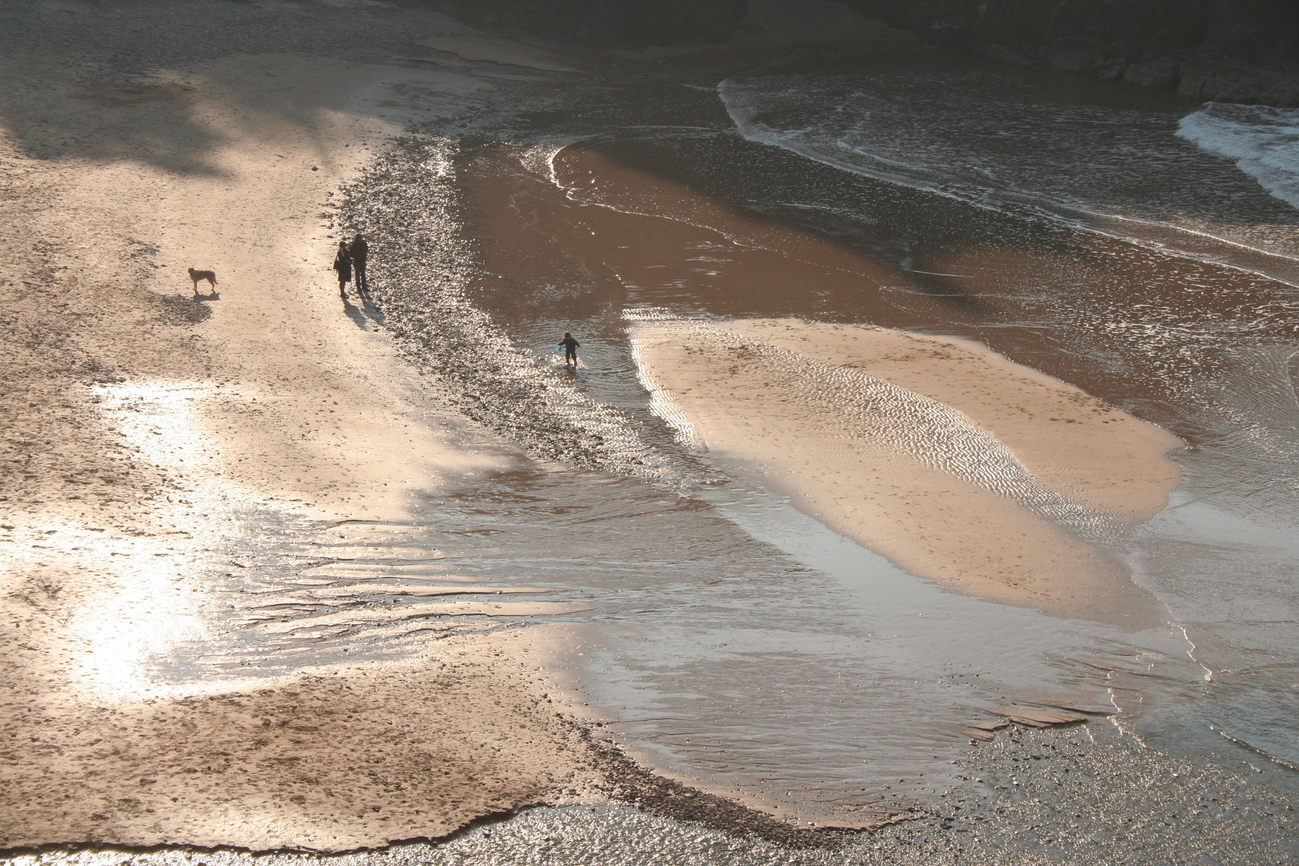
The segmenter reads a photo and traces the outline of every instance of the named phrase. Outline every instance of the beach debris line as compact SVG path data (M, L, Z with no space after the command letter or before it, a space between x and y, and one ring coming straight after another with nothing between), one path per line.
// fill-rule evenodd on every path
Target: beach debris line
M373 243L382 238L383 300L388 321L402 354L449 389L456 406L470 418L523 444L533 455L626 476L647 478L685 490L723 481L721 474L679 449L660 447L637 415L595 400L575 387L572 376L554 376L537 360L535 352L521 350L487 312L475 305L471 292L484 273L472 247L453 227L460 223L462 203L454 182L461 163L475 156L462 154L460 142L437 135L416 133L394 140L357 183L343 186L338 221L362 232Z

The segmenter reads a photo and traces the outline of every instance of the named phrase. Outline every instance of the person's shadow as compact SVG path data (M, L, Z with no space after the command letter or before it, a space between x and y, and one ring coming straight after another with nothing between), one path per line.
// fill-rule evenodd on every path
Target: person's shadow
M363 300L363 309L366 315L381 327L386 327L386 319L384 314L375 302L372 295L367 292L362 296Z
M344 307L344 311L357 327L361 330L369 330L369 321L363 310L352 304L350 300L345 298L343 301Z
M384 314L375 303L372 295L368 294L361 296L361 301L359 306L353 304L349 298L343 298L345 312L357 327L362 330L371 330L371 323L381 328L386 327L386 320Z

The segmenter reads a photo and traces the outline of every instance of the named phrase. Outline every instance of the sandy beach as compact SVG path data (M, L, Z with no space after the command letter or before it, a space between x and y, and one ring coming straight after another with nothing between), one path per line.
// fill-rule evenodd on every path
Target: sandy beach
M1093 301L1117 323L1093 356L1068 347L1075 311L1039 300L1036 271L1106 289L1111 276L1153 310L1163 281L1220 299L1212 328L1238 327L1237 297L1281 320L1264 277L1156 253L991 210L972 220L952 196L876 181L753 139L730 81L752 75L783 95L807 68L835 81L887 76L889 62L947 62L918 40L829 1L754 0L725 44L598 48L487 34L430 9L369 1L27 0L0 14L0 334L0 848L12 866L245 865L267 853L300 863L651 862L678 864L1004 862L1030 849L1068 863L1083 839L1141 858L1113 822L1167 854L1192 832L1212 857L1247 839L1281 863L1289 805L1251 775L1286 765L1260 745L1232 766L1153 747L1129 720L1283 663L1227 636L1195 644L1195 627L1232 619L1166 574L1196 557L1157 533L1200 518L1186 454L1248 437L1200 435L1195 402L1116 349L1123 335L1156 333L1117 300ZM370 298L336 284L334 250L360 231L370 238ZM582 340L572 368L554 350L565 330Z
M1177 438L1042 374L1018 366L972 342L876 329L795 321L738 320L719 324L638 322L632 330L645 378L667 416L695 448L739 463L788 493L815 517L916 574L998 601L1035 607L1060 616L1093 618L1140 631L1159 621L1154 599L1134 585L1118 561L1047 518L1064 515L1085 532L1093 522L1112 530L1140 525L1162 511L1179 473L1162 455L1179 444Z
M400 357L378 307L353 293L341 303L329 264L341 235L329 200L407 126L467 111L500 86L548 72L582 74L553 52L467 31L447 18L442 31L390 49L404 66L280 52L230 56L173 67L116 68L94 54L62 54L34 45L4 60L3 131L6 341L3 620L4 712L13 749L0 773L0 844L9 849L75 843L343 851L446 835L474 819L535 804L600 799L615 789L671 812L702 808L768 835L784 832L718 800L697 807L675 782L635 782L568 717L580 708L557 701L564 687L545 671L545 642L454 617L537 617L581 608L548 600L438 603L439 590L396 584L390 590L431 600L365 621L434 639L434 647L399 662L317 663L300 673L167 686L150 674L150 660L209 633L212 609L228 606L193 577L247 567L229 552L265 545L263 520L288 518L328 533L333 557L370 549L383 522L409 520L413 506L446 484L511 469L525 459L519 446L469 421ZM366 585L311 589L265 600L249 621L264 635L302 641L301 626L274 619L275 605L345 598ZM66 21L97 6L33 6L55 35ZM342 613L313 618L312 633L358 621ZM192 286L186 268L215 271L217 283ZM375 249L371 280L384 280L382 245ZM432 60L403 53L431 48Z
M437 653L392 666L331 665L301 676L220 683L195 690L152 687L137 666L170 641L192 638L202 610L218 603L186 577L225 567L218 546L260 534L250 510L281 511L315 522L392 520L408 513L413 490L435 491L442 480L510 466L518 451L477 429L421 386L384 334L378 310L340 303L329 265L338 236L325 209L331 194L406 124L438 115L492 88L486 80L432 66L427 71L289 54L232 57L144 75L97 78L92 61L46 53L5 60L4 137L7 328L5 393L4 657L7 742L24 744L2 772L5 847L81 842L349 850L409 837L445 835L474 817L593 789L588 753L545 696L546 688L496 636L450 635ZM186 267L215 270L218 284L192 293Z

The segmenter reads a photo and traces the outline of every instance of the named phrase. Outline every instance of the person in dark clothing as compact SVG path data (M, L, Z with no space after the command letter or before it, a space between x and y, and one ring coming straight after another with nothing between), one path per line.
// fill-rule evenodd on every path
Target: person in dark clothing
M335 259L332 267L337 273L340 293L340 297L346 302L346 284L352 280L352 260L345 241L340 241Z
M348 248L355 274L355 279L358 292L364 296L368 296L368 283L366 271L368 252L368 245L362 235L358 233Z
M559 346L563 347L565 351L565 360L566 366L571 364L575 366L577 362L577 349L580 345L569 332L565 332L564 338L560 341Z

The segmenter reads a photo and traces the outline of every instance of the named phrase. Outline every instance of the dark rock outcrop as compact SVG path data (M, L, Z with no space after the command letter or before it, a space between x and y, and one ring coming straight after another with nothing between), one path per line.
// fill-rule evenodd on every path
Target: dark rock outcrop
M727 39L747 13L747 0L403 0L405 5L417 5L447 13L468 24L512 36L538 36L550 41L592 43L628 47L714 43Z
M1299 106L1299 3L1294 0L842 0L862 14L908 30L931 41L1012 63L1066 70L1097 77L1169 89L1192 99Z
M1190 99L1299 106L1299 0L840 0L860 14L909 31L935 43L1018 64L1066 70L1091 76L1172 90ZM744 20L749 0L398 0L405 4L434 8L473 25L507 35L628 47L715 43L725 41Z

